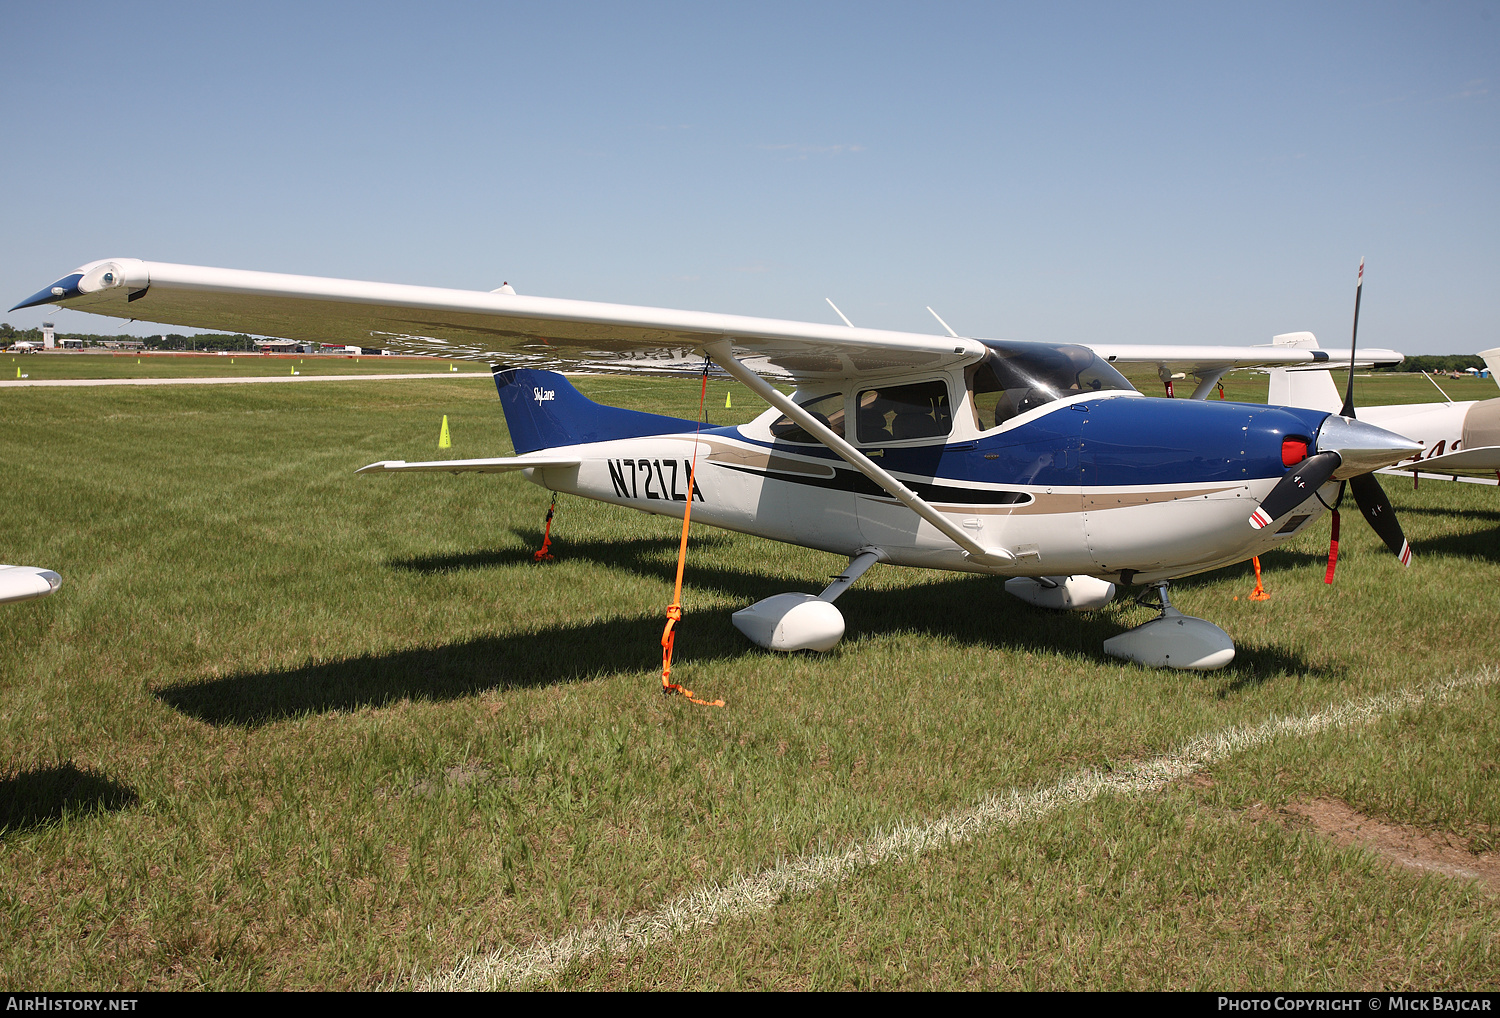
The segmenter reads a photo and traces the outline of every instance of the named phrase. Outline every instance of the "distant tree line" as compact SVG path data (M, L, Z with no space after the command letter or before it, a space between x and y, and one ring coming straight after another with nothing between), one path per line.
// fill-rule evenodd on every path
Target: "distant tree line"
M17 330L8 323L0 323L0 343L7 345L20 341L29 341L42 342L42 331L38 328L26 330Z
M235 351L250 352L254 350L253 341L250 336L242 334L206 334L189 337L177 334L141 337L147 349L176 350L222 351ZM88 340L102 340L111 337L76 337Z
M1485 363L1481 357L1474 355L1423 355L1419 356L1407 356L1402 364L1397 366L1374 368L1378 371L1412 372L1425 371L1430 373L1456 371L1461 372L1468 368L1485 368Z

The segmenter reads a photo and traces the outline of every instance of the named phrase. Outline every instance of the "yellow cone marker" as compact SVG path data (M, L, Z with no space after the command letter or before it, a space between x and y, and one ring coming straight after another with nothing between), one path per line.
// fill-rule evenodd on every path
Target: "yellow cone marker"
M442 449L451 448L451 441L447 415L444 415L442 421L438 443L438 448Z
M21 370L18 366L16 373L17 380L18 378L19 380L22 376L21 374Z
M730 393L726 392L726 396L725 409L732 409L731 397Z
M456 372L456 365L454 365L450 363L450 371L455 372Z

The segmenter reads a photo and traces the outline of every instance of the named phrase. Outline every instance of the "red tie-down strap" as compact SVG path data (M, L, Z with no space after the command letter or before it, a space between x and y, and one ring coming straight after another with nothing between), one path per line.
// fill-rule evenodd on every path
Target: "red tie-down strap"
M1327 568L1325 576L1325 584L1332 584L1334 577L1338 554L1340 526L1340 514L1338 509L1334 507L1331 511L1332 522L1331 527L1331 537Z

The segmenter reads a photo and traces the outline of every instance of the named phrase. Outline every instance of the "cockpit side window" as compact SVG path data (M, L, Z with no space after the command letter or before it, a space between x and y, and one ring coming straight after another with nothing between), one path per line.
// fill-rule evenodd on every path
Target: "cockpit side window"
M946 381L934 380L928 382L863 390L858 395L857 427L858 441L864 444L871 444L947 436L952 430L951 412Z
M969 370L969 382L979 430L984 431L999 427L1015 416L1062 398L1092 391L1113 390L1133 390L1131 384L1110 365L1086 347L1005 344L986 341L988 352L983 360Z
M818 397L798 404L821 423L827 426L840 437L845 436L843 392ZM820 444L818 440L787 416L783 415L770 426L773 441L801 444Z

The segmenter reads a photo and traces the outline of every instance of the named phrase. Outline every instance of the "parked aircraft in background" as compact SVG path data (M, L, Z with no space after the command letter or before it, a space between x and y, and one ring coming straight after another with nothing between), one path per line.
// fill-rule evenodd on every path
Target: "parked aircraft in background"
M1423 449L1382 473L1407 473L1438 479L1473 479L1495 484L1500 477L1500 398L1478 401L1453 402L1434 380L1433 384L1444 402L1360 407L1356 418L1419 442ZM1286 366L1271 368L1268 404L1337 411L1342 401L1337 383L1329 370L1313 366ZM1274 346L1314 350L1318 345L1313 333L1301 332L1273 337ZM1493 372L1500 363L1500 347L1480 353Z
M1212 401L1144 399L1115 368L1131 361L1196 373L1205 396L1210 374L1249 364L1326 364L1329 352L1302 348L1104 348L942 336L516 295L365 282L111 259L84 265L19 305L51 304L111 316L312 341L364 339L404 351L510 362L492 369L516 456L417 463L384 460L361 471L517 472L545 488L672 516L848 556L850 566L821 593L777 594L735 613L735 625L757 645L777 650L829 650L845 633L835 599L875 562L999 575L1011 593L1048 608L1092 609L1108 603L1119 585L1155 587L1162 613L1104 643L1111 654L1149 665L1205 669L1225 666L1235 655L1230 636L1208 621L1181 615L1166 598L1169 580L1243 561L1287 541L1317 517L1346 480L1386 544L1407 563L1410 551L1372 472L1414 454L1418 444L1340 413ZM773 407L749 425L712 428L681 419L602 406L583 397L553 366L639 361L642 351L687 349L721 368ZM761 375L791 378L797 390L787 397Z

